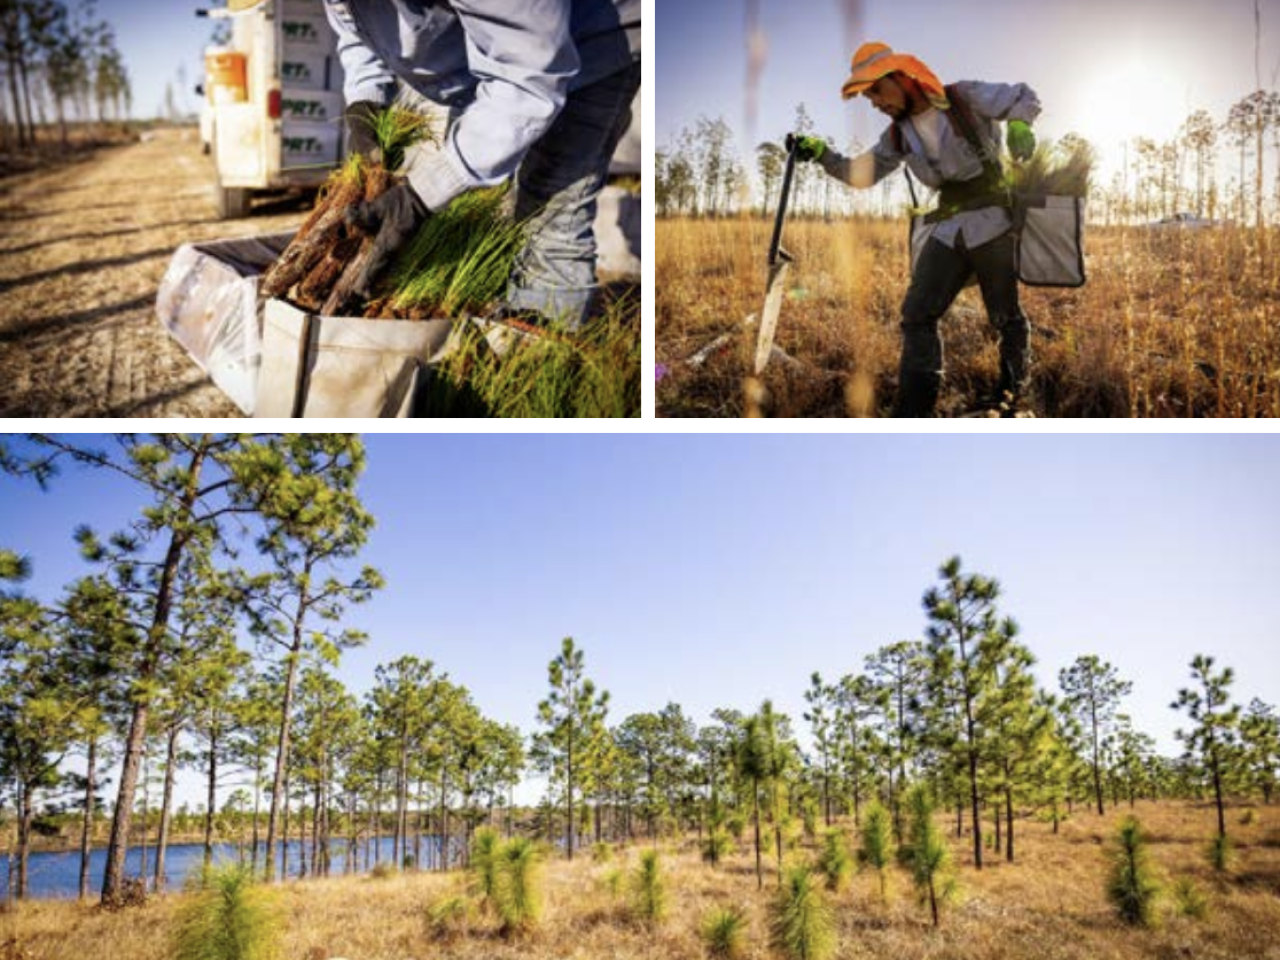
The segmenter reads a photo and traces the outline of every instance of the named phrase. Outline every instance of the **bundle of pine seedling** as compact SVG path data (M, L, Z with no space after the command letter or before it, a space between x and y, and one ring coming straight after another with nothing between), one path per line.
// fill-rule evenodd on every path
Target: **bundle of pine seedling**
M434 368L427 382L424 415L436 417L639 417L641 412L641 336L633 308L619 302L579 331L569 333L555 327L526 331L530 335L516 339L500 352L493 350L478 327L467 332L454 352Z
M1088 194L1090 179L1096 158L1094 149L1080 137L1066 137L1056 143L1041 142L1028 160L1008 165L1006 180L1009 188L1015 195L1084 197Z
M397 104L377 115L373 130L384 161L377 164L355 154L328 179L314 209L282 255L266 273L260 285L261 296L285 298L302 309L326 315L408 319L451 318L481 311L503 294L515 255L524 241L525 230L507 213L506 187L472 191L431 216L382 277L374 278L374 294L366 301L356 294L355 285L365 268L375 238L347 222L347 213L360 203L372 201L396 184L406 149L420 141L433 138L426 117Z

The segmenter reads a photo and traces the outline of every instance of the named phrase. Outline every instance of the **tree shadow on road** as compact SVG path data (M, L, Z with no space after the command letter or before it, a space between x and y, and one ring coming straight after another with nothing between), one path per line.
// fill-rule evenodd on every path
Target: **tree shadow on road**
M7 280L0 280L0 294L25 286L64 276L74 276L137 264L146 261L171 256L173 251L171 245L124 256L71 263L50 270L27 274L18 278Z
M210 217L198 220L176 220L117 230L88 233L77 233L43 240L16 247L0 249L0 257L8 256L58 244L86 240L99 240L181 226L192 227L219 222L216 218Z
M53 317L45 317L21 321L0 330L0 343L22 343L26 346L36 346L38 341L59 335L67 331L93 324L127 313L152 307L155 301L155 293L150 293L127 301Z

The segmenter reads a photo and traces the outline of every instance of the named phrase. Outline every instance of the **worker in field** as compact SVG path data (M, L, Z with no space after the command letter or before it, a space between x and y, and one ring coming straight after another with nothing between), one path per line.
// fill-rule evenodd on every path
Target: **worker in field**
M371 284L431 215L471 188L497 184L514 174L516 218L531 219L530 240L517 258L504 312L580 325L599 298L593 229L597 197L605 184L612 154L631 122L631 105L640 85L640 0L324 0L325 12L338 37L338 52L343 68L349 142L355 151L368 153L375 149L369 116L394 100L399 84L448 109L450 120L442 148L412 147L404 165L405 182L354 211L353 222L377 238L358 292L368 296ZM228 0L232 10L253 7L262 0Z
M939 322L963 287L976 275L988 316L1000 336L1000 371L997 401L1010 411L1027 389L1029 361L1029 324L1019 305L1012 217L1001 164L998 121L1005 121L1008 150L1014 159L1028 159L1036 147L1031 125L1041 110L1037 95L1025 84L962 82L946 87L922 61L875 42L862 45L853 57L852 72L841 90L845 100L861 94L893 121L870 151L848 159L815 136L788 136L788 149L795 148L797 159L818 162L826 172L856 187L870 187L895 171L904 161L919 180L939 191L939 207L924 219L932 233L918 256L902 308L902 354L894 417L933 416L944 369Z

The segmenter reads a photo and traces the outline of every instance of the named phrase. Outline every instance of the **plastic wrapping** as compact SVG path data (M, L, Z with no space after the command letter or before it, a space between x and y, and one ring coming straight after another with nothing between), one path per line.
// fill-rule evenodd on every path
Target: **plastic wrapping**
M160 285L155 308L160 322L216 384L246 415L254 415L261 347L257 291L259 277L287 246L293 233L180 246L175 253Z

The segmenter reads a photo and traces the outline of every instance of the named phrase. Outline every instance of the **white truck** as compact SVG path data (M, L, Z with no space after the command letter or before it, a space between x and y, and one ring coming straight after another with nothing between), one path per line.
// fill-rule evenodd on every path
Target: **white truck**
M320 185L342 157L343 129L342 69L335 52L336 39L325 18L322 0L271 0L253 9L234 15L224 8L197 13L230 22L230 43L206 50L206 72L201 123L201 138L216 167L215 203L222 219L248 215L250 198L255 191Z

